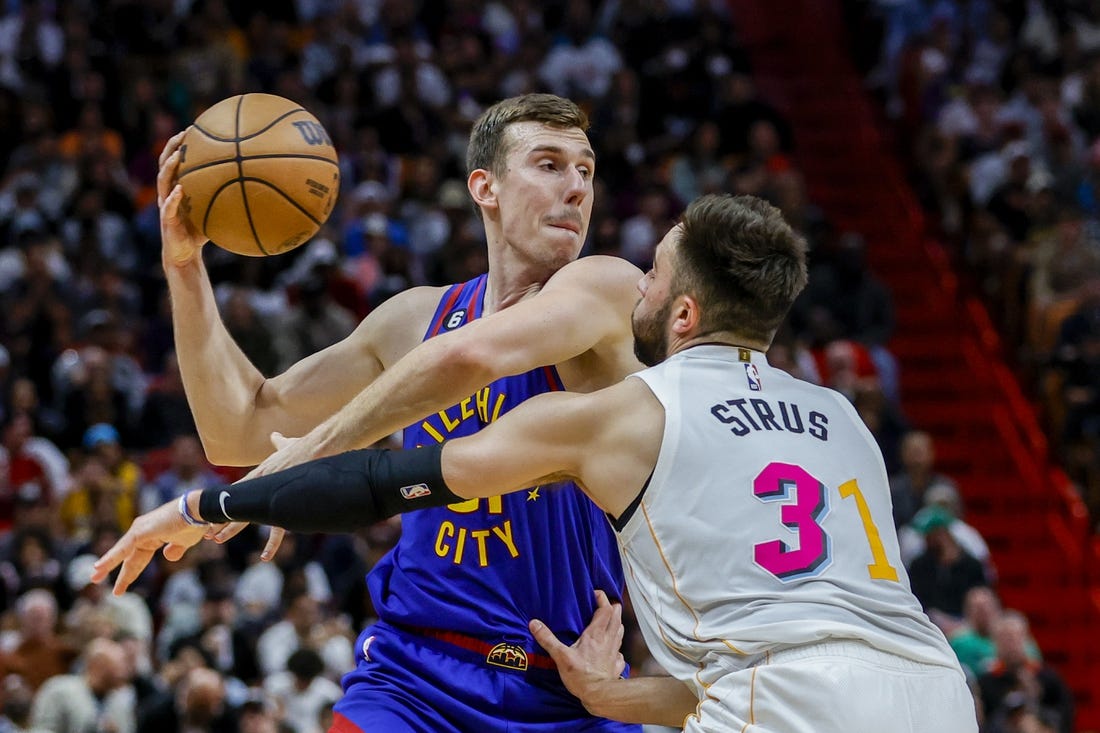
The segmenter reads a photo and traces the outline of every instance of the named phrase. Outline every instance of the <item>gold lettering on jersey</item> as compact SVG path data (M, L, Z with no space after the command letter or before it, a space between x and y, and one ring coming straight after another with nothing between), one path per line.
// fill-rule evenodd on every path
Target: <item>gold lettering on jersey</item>
M426 419L421 426L437 443L443 443L445 439Z
M460 527L449 521L442 522L438 531L434 549L439 558L450 558L455 565L462 564L465 554L467 538L472 538L477 548L476 558L479 567L488 567L490 546L496 544L490 540L495 536L505 547L512 558L518 557L519 553L514 541L510 520L506 520L502 525L496 525L486 530L470 530Z
M433 548L438 558L448 558L455 564L476 562L479 567L487 567L493 548L503 545L512 559L519 556L510 520L477 529L459 526L449 519L440 523ZM457 431L464 422L477 418L483 426L496 421L501 416L507 395L500 393L494 394L490 385L451 407L440 411L421 423L420 428L435 441L440 444ZM476 498L448 505L448 509L457 514L471 515L483 510L482 499ZM503 499L500 495L487 498L484 508L489 515L503 514ZM466 552L469 543L470 552Z
M495 422L499 417L506 399L506 394L497 394L494 402L490 386L480 390L475 394L463 400L459 404L438 412L434 417L438 418L440 424L434 424L431 418L423 420L420 427L438 443L442 442L450 435L465 421L476 417L484 424Z
M505 543L512 558L516 558L519 554L513 540L510 520L506 520L501 527L495 526L492 529L493 533Z
M441 420L447 432L451 433L461 424L461 420L452 420L448 415L446 410L442 410L437 413Z
M738 355L739 361L744 362L751 362L751 351L748 349L738 347Z

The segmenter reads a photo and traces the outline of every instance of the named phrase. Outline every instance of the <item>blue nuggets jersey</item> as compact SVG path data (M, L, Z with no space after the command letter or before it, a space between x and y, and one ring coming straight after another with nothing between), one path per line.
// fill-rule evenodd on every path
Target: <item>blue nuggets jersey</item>
M593 590L601 589L614 599L621 599L622 569L613 532L606 517L573 482L535 487L514 493L409 513L402 517L402 533L397 546L374 567L366 579L379 619L392 624L445 630L495 642L499 640L517 644L532 652L542 651L530 637L527 625L531 618L540 618L567 643L574 641L595 613ZM555 368L548 366L498 380L461 402L405 429L403 446L408 449L474 433L531 396L563 388ZM441 300L424 339L459 327L481 316L487 276L483 275L468 282L450 287Z

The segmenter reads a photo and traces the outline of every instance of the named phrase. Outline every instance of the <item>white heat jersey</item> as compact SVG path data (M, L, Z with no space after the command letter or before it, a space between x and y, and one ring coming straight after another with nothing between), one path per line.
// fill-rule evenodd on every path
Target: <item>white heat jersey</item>
M702 345L680 352L661 364L633 375L646 383L665 408L664 436L657 464L638 506L619 535L629 590L646 642L657 660L673 677L705 684L716 675L757 663L767 651L829 639L855 639L914 661L958 668L955 658L942 633L927 618L910 589L893 524L887 476L879 449L852 406L841 394L797 379L768 365L763 353L719 345Z

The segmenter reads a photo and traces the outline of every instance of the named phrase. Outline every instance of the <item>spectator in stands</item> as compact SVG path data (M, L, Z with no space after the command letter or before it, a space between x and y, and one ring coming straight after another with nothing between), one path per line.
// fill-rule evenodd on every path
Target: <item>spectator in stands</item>
M923 509L914 517L913 526L925 536L926 550L912 561L908 569L912 590L932 620L949 635L962 623L964 595L972 588L989 584L981 563L965 551L951 533L950 528L955 519L948 511L938 506L930 506Z
M35 434L30 437L24 445L25 450L39 458L50 475L52 484L61 495L66 491L69 466L68 460L58 447L55 441L62 435L64 428L64 419L58 412L41 401L36 383L27 377L18 377L11 382L5 416L23 413L30 417L35 428Z
M252 562L241 574L235 588L235 598L246 621L265 619L269 621L282 613L285 606L283 600L291 589L303 588L318 604L327 605L332 601L332 592L330 583L321 564L312 557L306 538L294 537L288 533L282 546L272 562ZM285 544L285 540L290 538L290 545Z
M1083 299L1080 306L1063 322L1053 356L1054 367L1059 377L1059 391L1064 411L1062 431L1068 471L1082 489L1086 503L1096 522L1100 522L1100 285L1096 285Z
M168 447L177 437L196 434L194 420L187 402L177 358L172 350L165 356L163 375L151 384L143 405L140 424L141 447L153 449Z
M958 488L951 478L935 471L935 450L931 435L923 431L915 430L906 434L901 442L900 455L902 469L890 476L891 497L893 506L895 527L900 527L910 523L917 512L925 505L927 492L935 486L945 486L958 497Z
M263 374L269 376L277 373L279 362L272 331L257 312L250 299L247 291L239 287L232 287L225 302L224 309L226 327L235 340ZM175 367L178 371L178 360Z
M339 685L323 676L324 663L321 657L314 649L300 647L287 658L286 670L267 676L264 681L264 689L276 702L283 712L283 717L295 733L322 733L318 725L321 710L332 706L343 694Z
M57 545L47 527L32 525L18 527L13 533L8 551L9 557L0 563L0 598L4 599L3 607L11 607L17 598L34 589L46 590L62 603L67 604L70 598L63 573L64 567L58 556Z
M85 431L83 442L86 454L73 473L73 486L61 504L60 517L70 535L77 541L87 541L94 525L101 523L113 523L119 527L128 527L136 515L138 495L142 479L141 468L126 456L119 442L118 432L111 424L99 423Z
M129 687L127 675L129 668L123 648L115 642L105 638L97 638L89 644L83 658L83 671L79 674L68 674L52 677L39 688L33 703L31 715L32 727L55 733L85 733L89 731L112 730L118 733L132 733L135 729L133 689Z
M972 526L963 520L961 500L957 491L947 484L939 484L927 489L924 499L924 508L937 507L949 513L953 519L949 526L949 530L954 538L965 551L979 561L985 569L987 578L991 581L996 577L989 548L981 534ZM927 548L923 535L916 527L921 525L923 518L918 510L911 523L898 528L898 534L902 560L907 566Z
M130 440L130 416L127 392L113 383L111 371L112 360L108 353L98 346L88 346L78 352L74 350L63 353L58 359L54 372L58 385L57 390L60 394L67 428L62 448L67 449L80 445L83 437L92 426L103 423L113 426L117 435L121 431Z
M224 479L211 470L206 460L201 443L196 434L180 434L172 440L170 451L170 463L167 469L153 478L151 482L145 485L141 493L140 504L142 513L179 496L190 490L206 488L225 483Z
M338 677L353 665L349 627L338 619L326 618L318 603L302 587L290 591L285 597L283 619L268 628L257 641L257 655L261 671L265 677L286 670L289 657L296 649L309 648L317 652L324 662L326 674Z
M976 586L968 591L964 600L964 623L948 640L969 678L975 680L984 673L996 658L996 648L992 637L994 624L1000 618L1002 611L1000 600L992 589L986 586Z
M0 530L8 529L19 523L20 516L30 512L38 514L51 512L56 505L57 489L53 484L52 475L45 460L31 448L30 444L34 434L34 426L28 414L20 413L9 417L0 428Z
M80 652L57 633L58 615L57 601L52 591L38 588L29 591L20 597L15 605L19 624L9 641L5 639L4 648L0 649L0 675L17 674L25 681L33 692L52 676L66 674Z
M34 692L23 678L16 674L7 674L0 683L0 729L12 733L37 733L36 729L31 728L30 721L30 716Z
M215 583L206 588L200 611L200 626L191 634L180 637L173 641L169 650L169 658L175 657L178 649L185 646L192 646L201 650L209 661L210 666L227 678L231 677L248 685L258 684L261 679L252 640L236 624L237 615L231 589L224 583Z
M136 733L185 733L189 731L207 731L211 733L234 733L237 729L235 712L226 705L226 693L224 680L219 673L209 668L199 667L188 672L174 689L169 689L150 701L140 712L136 727Z
M853 231L841 236L831 250L829 259L814 266L800 307L827 314L834 324L833 329L834 337L856 341L868 349L876 373L886 396L895 403L900 399L898 368L895 360L886 347L895 327L893 300L890 291L870 272L866 262L866 243L863 236Z
M1074 706L1072 694L1056 671L1041 661L1035 660L1029 652L1030 637L1028 621L1024 615L1014 611L1005 611L993 624L992 631L996 649L996 658L985 672L978 677L978 685L987 720L993 725L1001 725L1018 707L1025 706L1034 711L1041 711L1056 720L1058 733L1072 733L1074 729Z
M92 637L101 632L111 636L122 633L136 638L147 644L151 643L153 631L152 617L144 600L132 592L115 595L103 584L91 583L90 578L95 556L81 555L73 559L68 566L66 576L70 587L77 597L65 618L65 627L80 641L86 641L88 636Z
M902 442L910 427L898 405L887 398L877 380L873 379L858 379L856 385L852 403L881 450L888 475L896 474L901 468L900 454Z
M580 102L601 97L609 91L613 75L622 67L622 59L614 44L600 35L597 27L593 22L590 4L581 0L570 0L566 5L566 16L561 33L539 68L539 78L553 93Z
M354 315L334 302L328 293L325 282L318 276L311 276L300 284L298 290L300 302L292 308L276 332L275 343L281 366L284 369L310 354L340 341L352 332L357 324Z

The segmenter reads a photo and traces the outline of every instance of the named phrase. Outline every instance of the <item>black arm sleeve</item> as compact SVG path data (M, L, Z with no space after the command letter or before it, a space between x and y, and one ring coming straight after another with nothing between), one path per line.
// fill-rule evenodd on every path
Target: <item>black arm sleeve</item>
M418 449L398 451L363 449L315 460L272 474L202 491L199 504L199 517L210 522L245 521L276 526L299 532L345 532L364 527L400 513L464 501L449 490L442 477L441 444Z

